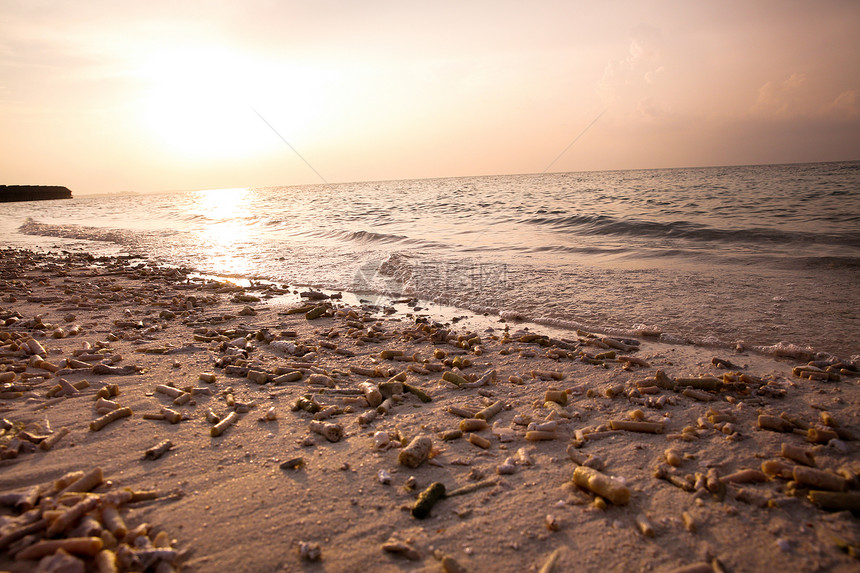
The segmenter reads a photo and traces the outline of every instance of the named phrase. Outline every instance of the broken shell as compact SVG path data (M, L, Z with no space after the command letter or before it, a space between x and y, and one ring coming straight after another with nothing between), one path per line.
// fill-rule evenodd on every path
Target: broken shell
M298 469L303 466L305 462L303 457L297 457L289 459L283 462L279 465L280 469Z
M384 431L378 431L373 434L374 444L374 448L378 450L383 448L387 446L390 442L390 437L388 433Z

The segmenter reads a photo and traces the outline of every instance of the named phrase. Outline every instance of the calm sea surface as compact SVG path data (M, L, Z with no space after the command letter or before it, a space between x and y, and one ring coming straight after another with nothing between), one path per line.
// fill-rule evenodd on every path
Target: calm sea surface
M0 204L0 232L9 246L132 253L222 276L263 278L286 284L354 291L373 300L409 296L475 311L522 317L543 324L617 332L646 328L662 330L665 339L720 345L768 346L784 342L848 357L860 354L860 162L499 176L200 191L142 195L82 196L74 200Z

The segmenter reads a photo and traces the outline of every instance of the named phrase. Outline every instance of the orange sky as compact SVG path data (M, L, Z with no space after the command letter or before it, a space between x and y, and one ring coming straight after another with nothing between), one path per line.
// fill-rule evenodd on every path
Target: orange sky
M606 112L550 169L560 171L773 163L860 159L860 1L610 1L360 2L216 1L0 0L0 184L65 184L78 194L316 183L321 179L280 137L284 139L328 182L542 172L600 112Z

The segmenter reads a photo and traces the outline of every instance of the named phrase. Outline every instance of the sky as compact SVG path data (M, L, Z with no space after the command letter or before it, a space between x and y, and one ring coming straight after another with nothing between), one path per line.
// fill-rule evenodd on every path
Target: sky
M0 0L0 184L67 185L75 194L158 191L503 174L854 160L860 159L860 6L856 0L584 1L399 1L153 0Z

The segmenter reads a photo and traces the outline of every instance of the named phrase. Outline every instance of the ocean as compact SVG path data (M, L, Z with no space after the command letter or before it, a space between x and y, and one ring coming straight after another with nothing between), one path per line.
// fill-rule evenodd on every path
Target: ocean
M847 358L860 354L860 162L512 175L190 191L168 193L79 196L71 200L0 204L0 229L6 246L52 250L87 250L96 254L131 254L221 277L267 280L286 285L348 291L376 304L413 297L426 312L454 308L488 316L488 320L523 320L559 329L581 329L634 336L659 333L662 340L734 348L740 346L778 354L805 349Z

